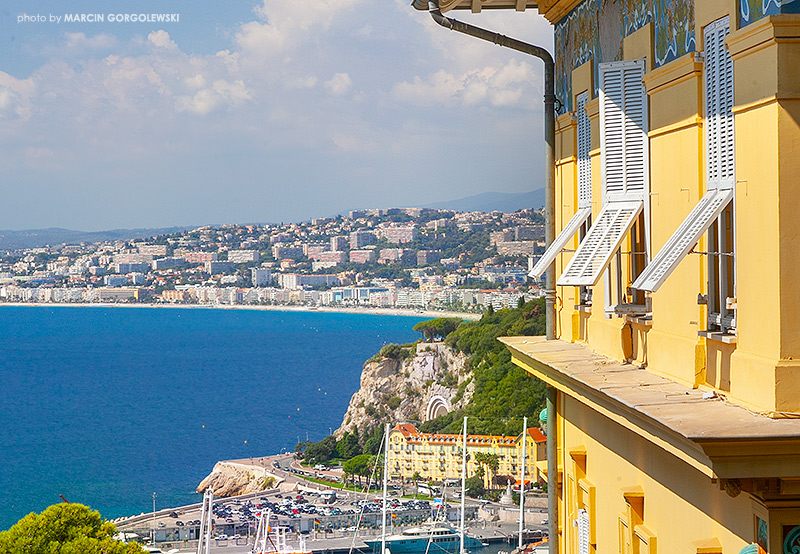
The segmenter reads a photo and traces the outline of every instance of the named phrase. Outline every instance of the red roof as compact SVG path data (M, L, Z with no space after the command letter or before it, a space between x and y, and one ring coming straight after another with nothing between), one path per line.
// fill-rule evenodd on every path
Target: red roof
M547 438L542 432L539 428L533 427L535 428L528 428L527 432L530 437L537 443L547 443Z
M461 434L431 433L420 433L415 426L411 424L406 423L397 425L393 430L401 432L408 442L419 442L426 438L429 443L440 444L449 444L454 445L461 442ZM508 445L515 444L520 438L516 436L488 435L467 435L467 441L468 445L484 445L496 442L501 445ZM546 438L538 428L530 428L526 431L535 443L539 443L546 442Z

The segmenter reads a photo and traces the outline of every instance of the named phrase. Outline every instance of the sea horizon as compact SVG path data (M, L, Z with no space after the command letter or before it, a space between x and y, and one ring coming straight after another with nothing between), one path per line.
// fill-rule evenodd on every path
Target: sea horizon
M112 310L117 307L151 307L124 305L44 305L0 306L0 378L4 384L0 398L0 415L6 424L0 428L0 483L5 495L0 507L0 529L6 529L30 511L40 511L64 498L91 506L108 519L152 510L152 492L156 492L156 509L199 502L194 489L219 460L274 454L285 448L292 451L298 440L319 440L339 426L352 394L358 389L363 363L388 342L412 342L420 336L411 329L421 316L289 310L232 309L188 305L189 310ZM92 309L54 310L67 307Z

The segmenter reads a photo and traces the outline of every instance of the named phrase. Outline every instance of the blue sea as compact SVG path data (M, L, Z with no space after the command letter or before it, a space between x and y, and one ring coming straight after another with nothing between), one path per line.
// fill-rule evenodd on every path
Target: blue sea
M87 307L5 307L0 307L0 530L6 529L30 511L40 511L64 498L92 506L108 519L152 510L152 495L155 491L157 509L201 501L193 490L218 460L266 455L293 448L298 440L320 440L339 426L352 394L358 389L362 363L388 342L411 342L419 336L411 328L421 319L401 316L244 310Z

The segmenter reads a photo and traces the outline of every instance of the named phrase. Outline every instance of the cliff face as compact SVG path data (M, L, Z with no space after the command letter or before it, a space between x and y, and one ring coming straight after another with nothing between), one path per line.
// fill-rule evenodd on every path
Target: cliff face
M362 372L359 390L353 395L341 425L334 434L338 438L357 427L361 434L384 422L409 422L420 423L439 415L461 408L469 402L474 388L471 372L466 369L466 356L454 352L442 342L418 343L410 356L402 360L395 358L374 358L366 362Z
M257 492L277 486L282 479L277 478L269 472L266 468L255 465L249 465L240 463L223 461L215 464L211 474L204 478L198 486L196 492L201 493L210 487L214 492L215 496L226 497Z

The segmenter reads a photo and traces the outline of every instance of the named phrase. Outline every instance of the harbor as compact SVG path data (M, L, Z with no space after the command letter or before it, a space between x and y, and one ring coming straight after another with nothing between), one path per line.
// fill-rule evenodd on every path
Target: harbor
M224 463L269 469L270 475L276 478L276 486L269 490L223 498L215 498L213 505L210 550L235 553L251 551L255 537L260 514L265 511L272 513L274 526L286 528L288 544L299 544L301 536L308 550L317 554L372 553L368 543L381 540L382 526L381 494L340 490L311 481L309 474L318 472L300 468L289 454L242 460L232 460ZM196 553L198 541L201 536L202 502L185 506L167 508L115 520L118 530L125 539L145 543L164 552ZM469 536L489 546L472 550L492 554L497 550L511 550L518 545L519 507L469 499L464 504L465 533ZM448 502L438 503L410 498L393 488L387 498L387 536L415 528L437 517L442 524L457 528L461 516L459 503ZM546 536L546 514L543 499L531 498L525 511L523 539L527 542L538 540ZM335 479L339 473L335 469L324 471L320 477Z

